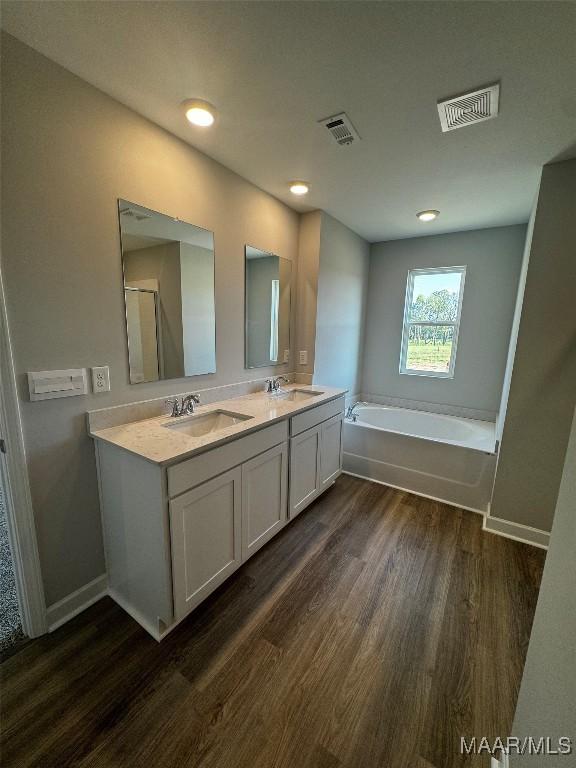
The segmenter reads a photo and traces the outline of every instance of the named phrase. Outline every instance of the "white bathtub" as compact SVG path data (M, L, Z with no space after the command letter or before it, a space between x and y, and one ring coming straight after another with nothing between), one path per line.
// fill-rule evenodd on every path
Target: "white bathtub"
M487 422L427 412L373 404L363 404L356 408L357 418L356 423L346 419L344 433L344 471L451 504L483 513L487 511L492 489L496 461L495 448L495 424Z

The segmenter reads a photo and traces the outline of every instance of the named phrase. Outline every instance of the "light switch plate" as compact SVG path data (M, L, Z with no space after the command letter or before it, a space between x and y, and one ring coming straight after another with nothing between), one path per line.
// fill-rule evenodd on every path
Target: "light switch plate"
M110 391L110 385L109 366L102 366L100 367L92 367L91 371L92 373L92 378L93 392L97 394Z
M66 369L58 370L27 372L30 400L35 401L66 397L83 395L87 394L87 384L86 369Z
M308 361L308 357L307 350L300 350L299 353L299 363L302 365L307 365Z

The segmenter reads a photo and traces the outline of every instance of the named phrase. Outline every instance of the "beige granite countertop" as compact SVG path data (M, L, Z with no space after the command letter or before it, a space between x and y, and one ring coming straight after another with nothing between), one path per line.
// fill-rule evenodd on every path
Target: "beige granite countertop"
M264 427L345 395L347 390L311 385L292 384L283 388L284 392L294 389L320 392L320 394L304 401L290 401L260 392L195 407L197 416L219 410L253 417L221 430L197 437L187 435L175 429L168 429L165 425L194 418L185 416L175 418L165 415L89 432L92 437L128 451L156 464L167 465L205 451Z

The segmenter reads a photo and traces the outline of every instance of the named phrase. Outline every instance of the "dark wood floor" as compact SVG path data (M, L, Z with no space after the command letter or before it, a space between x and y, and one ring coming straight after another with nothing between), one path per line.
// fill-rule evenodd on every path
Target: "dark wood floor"
M347 476L272 541L159 645L108 598L52 634L32 642L2 665L3 766L48 768L228 768L439 768L487 764L460 756L460 736L507 736L511 725L544 559L543 551L481 532L481 517Z

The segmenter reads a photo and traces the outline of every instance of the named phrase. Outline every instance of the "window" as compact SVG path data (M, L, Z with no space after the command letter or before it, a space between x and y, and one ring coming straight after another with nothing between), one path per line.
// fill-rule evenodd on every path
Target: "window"
M466 268L466 266L445 268L415 269L408 272L402 344L400 363L400 373L436 377L453 378Z
M277 362L278 358L278 335L279 331L278 327L279 323L279 279L273 279L271 285L271 310L270 345L270 362Z

